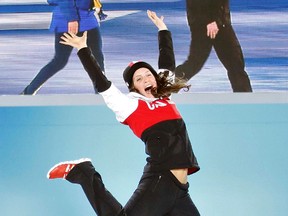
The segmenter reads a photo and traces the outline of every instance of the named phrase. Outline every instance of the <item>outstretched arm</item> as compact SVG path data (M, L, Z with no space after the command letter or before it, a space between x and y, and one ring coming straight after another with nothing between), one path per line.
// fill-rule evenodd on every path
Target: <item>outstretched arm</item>
M168 30L168 29L165 23L164 22L164 18L163 16L159 17L157 15L154 11L147 10L147 14L151 21L155 24L159 31L164 30Z
M79 37L72 33L64 33L61 39L60 43L62 44L71 46L77 49L78 51L83 48L87 47L87 32L84 32L82 36L80 37Z
M91 51L87 46L87 32L83 32L83 36L79 37L71 32L70 34L66 33L61 37L62 41L59 42L62 44L72 46L78 50L78 54L80 61L81 61L84 68L87 72L94 86L97 90L99 93L107 90L111 85L111 83L106 77L102 71L98 63L91 52Z
M162 16L160 17L159 18L155 12L149 10L148 9L147 14L151 21L155 24L159 31L158 34L159 53L158 62L158 68L161 69L166 69L172 71L176 70L175 69L175 58L174 54L172 38L171 33L164 22L164 17Z

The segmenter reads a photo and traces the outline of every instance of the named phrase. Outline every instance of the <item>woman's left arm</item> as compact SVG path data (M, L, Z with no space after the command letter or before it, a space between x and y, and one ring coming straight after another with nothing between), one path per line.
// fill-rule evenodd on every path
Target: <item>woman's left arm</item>
M158 67L160 69L166 69L170 71L174 71L175 69L175 57L174 52L172 39L171 32L167 30L163 30L158 32L158 44L159 48Z
M172 71L176 70L175 69L175 58L174 54L173 43L171 33L164 22L164 18L163 16L159 17L157 15L155 12L149 10L148 9L147 14L151 21L155 24L158 29L158 44L159 48L158 67L160 69L166 69Z

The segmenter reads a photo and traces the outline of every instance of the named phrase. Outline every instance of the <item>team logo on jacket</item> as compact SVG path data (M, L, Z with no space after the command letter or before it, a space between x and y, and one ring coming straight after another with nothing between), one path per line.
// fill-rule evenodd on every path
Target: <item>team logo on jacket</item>
M149 109L152 110L156 109L160 107L164 107L168 105L167 104L160 101L154 101L150 103L146 101L146 103Z

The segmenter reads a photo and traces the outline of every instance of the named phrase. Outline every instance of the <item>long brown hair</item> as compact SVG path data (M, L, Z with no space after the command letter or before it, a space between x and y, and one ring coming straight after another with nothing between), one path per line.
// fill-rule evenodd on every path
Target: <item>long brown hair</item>
M155 77L157 84L157 88L154 88L151 90L154 97L159 98L169 97L172 93L177 93L182 89L184 89L184 91L189 91L191 85L187 84L187 80L177 77L174 78L174 73L173 73L170 71L166 70L166 71L161 72L156 76ZM133 81L130 89L129 87L129 89L130 91L139 92L134 88Z

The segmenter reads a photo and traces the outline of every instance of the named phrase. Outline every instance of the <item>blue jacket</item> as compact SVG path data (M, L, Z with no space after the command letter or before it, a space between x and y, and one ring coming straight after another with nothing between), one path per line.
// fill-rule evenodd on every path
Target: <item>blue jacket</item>
M92 0L47 0L47 1L50 5L55 6L55 7L53 11L52 19L50 27L50 30L56 32L67 32L68 30L68 22L73 21L78 21L79 25L79 31L81 32L92 29L93 28L99 27L99 25L94 13L96 12L91 8L92 4Z

